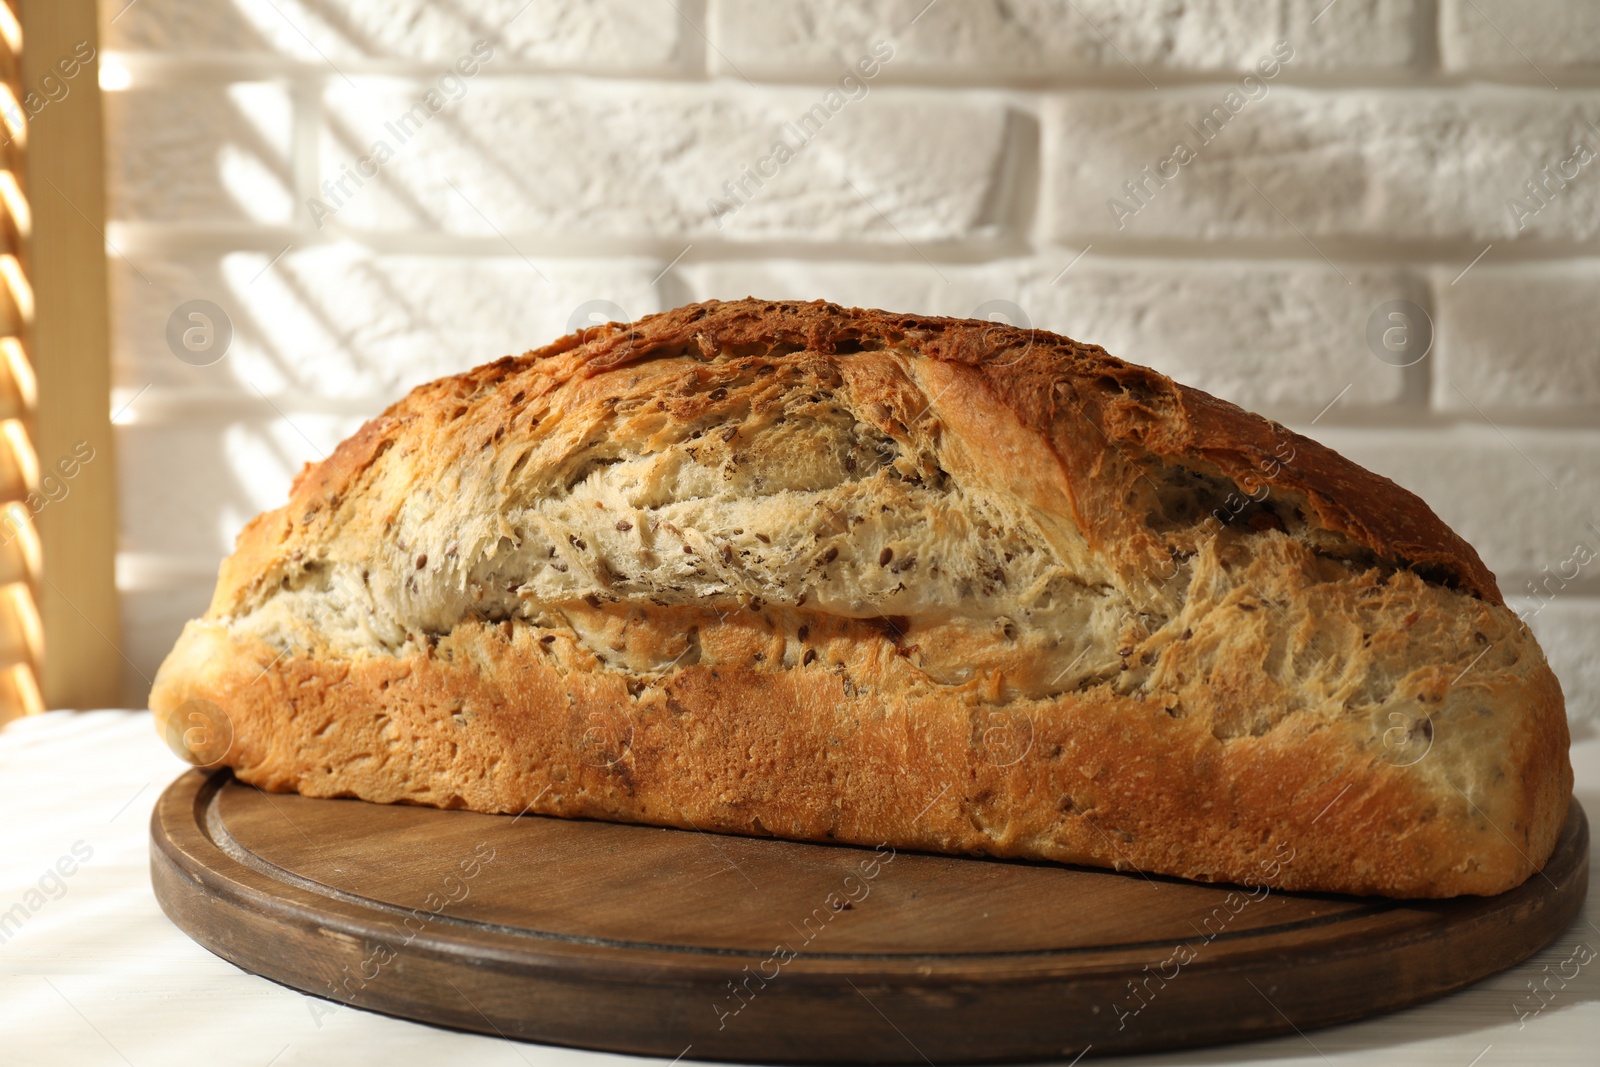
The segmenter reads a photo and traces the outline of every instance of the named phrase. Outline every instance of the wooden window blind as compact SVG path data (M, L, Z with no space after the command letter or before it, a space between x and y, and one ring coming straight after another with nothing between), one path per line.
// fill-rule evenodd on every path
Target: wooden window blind
M122 661L114 570L116 527L111 431L104 181L95 0L0 0L0 219L0 561L0 721L54 707L112 706L118 699Z

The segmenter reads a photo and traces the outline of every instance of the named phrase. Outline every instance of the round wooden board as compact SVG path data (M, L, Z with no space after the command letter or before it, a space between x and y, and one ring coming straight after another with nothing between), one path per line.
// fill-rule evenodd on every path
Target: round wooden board
M1346 1021L1438 996L1523 960L1558 935L1576 916L1587 889L1588 824L1576 800L1546 871L1500 897L1418 902L1272 892L1054 865L939 856L529 816L514 817L270 794L195 770L170 785L152 815L152 877L158 900L173 921L206 948L248 970L315 995L412 1019L508 1037L632 1053L763 1062L935 1063L1039 1059L1224 1042Z

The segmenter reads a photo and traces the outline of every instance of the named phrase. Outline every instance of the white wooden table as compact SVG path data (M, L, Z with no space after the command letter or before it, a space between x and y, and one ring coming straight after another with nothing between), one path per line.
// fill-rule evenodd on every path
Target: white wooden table
M388 1067L464 1063L593 1065L637 1059L459 1033L330 1004L248 974L199 947L164 918L149 888L147 823L154 800L185 767L160 744L145 713L103 711L88 713L52 713L12 724L0 736L0 1060L7 1067L76 1067L80 1065L289 1067L302 1064ZM1537 1015L1518 1023L1518 1005L1534 1005L1527 983L1561 969L1581 944L1580 959L1600 951L1600 911L1593 882L1583 916L1551 947L1520 967L1431 1004L1347 1026L1222 1048L1113 1060L1124 1067L1160 1064L1434 1064L1455 1067L1531 1064L1547 1067L1600 1064L1600 957L1589 963ZM1573 747L1579 797L1592 817L1600 811L1600 739L1587 738Z

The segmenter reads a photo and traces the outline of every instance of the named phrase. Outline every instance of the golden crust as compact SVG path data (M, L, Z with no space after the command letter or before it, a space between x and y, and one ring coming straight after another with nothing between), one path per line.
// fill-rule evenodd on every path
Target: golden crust
M1067 338L984 323L749 300L684 307L627 327L601 327L418 389L298 477L287 506L253 520L223 568L210 612L189 626L158 676L150 704L163 724L197 699L224 709L234 734L227 762L254 785L315 795L617 819L726 831L1065 861L1289 888L1420 897L1499 892L1528 877L1553 849L1572 783L1560 686L1474 551L1413 495L1285 428ZM565 566L537 582L516 571L510 612L450 606L504 572L470 560L440 578L438 557L486 538L504 558L533 535L509 521L593 477L592 442L626 443L610 464L663 455L668 442L735 479L765 438L779 442L756 478L792 478L770 509L686 532L651 511L696 565L683 588L620 573L618 550L585 543L627 528L637 555L659 571L669 564L612 492L543 523L602 559L577 586ZM818 574L766 560L743 527L769 521L761 545L846 499L890 513L953 497L917 534L944 547L989 537L1039 580L969 578L941 594L927 559L889 591L877 575L907 561L907 530L885 527L884 555L856 513L803 542L830 548L848 592L824 595ZM838 453L855 481L821 497L786 455L811 438L778 438L799 421L822 447L831 418L850 442L890 442L897 467ZM318 568L359 569L370 625L336 640L320 612L360 615L317 582ZM414 498L438 490L425 514Z

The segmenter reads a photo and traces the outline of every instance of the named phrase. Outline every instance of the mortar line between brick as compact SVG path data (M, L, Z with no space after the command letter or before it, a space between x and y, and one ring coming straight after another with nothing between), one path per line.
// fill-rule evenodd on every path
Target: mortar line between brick
M1413 16L1415 21L1413 36L1417 49L1417 67L1422 77L1435 78L1449 75L1443 70L1440 46L1441 37L1440 20L1443 17L1438 0L1420 0Z
M187 225L123 220L109 223L107 234L121 248L135 255L188 255L239 250L277 250L287 239L300 248L348 240L382 254L410 254L493 258L506 254L499 239L420 231L355 231L331 225L321 232L308 225L262 226L218 224ZM1093 242L1097 261L1199 264L1219 262L1325 265L1322 260L1306 251L1303 242L1182 241L1120 242L1101 235L1065 235L1032 241L1026 234L1016 233L943 242L924 242L918 246L935 262L957 268L1028 261L1074 254ZM923 260L891 243L805 242L782 238L741 243L713 235L684 233L652 238L618 236L597 238L507 231L526 255L547 259L659 258L668 261L692 240L697 262L784 259L806 262L869 262L892 266L918 264ZM1482 247L1475 240L1432 244L1394 244L1349 243L1319 236L1318 244L1344 266L1356 268L1458 268ZM1511 245L1495 247L1496 271L1515 264L1538 266L1587 263L1600 256L1600 241L1585 244Z
M1113 70L1077 77L1026 76L998 66L957 73L906 74L903 70L879 76L875 90L901 90L1026 92L1044 95L1124 91L1149 96L1234 87L1250 70L1161 70L1161 89L1153 90L1136 75ZM1286 71L1273 81L1274 86L1331 92L1455 90L1470 87L1538 90L1547 95L1556 93L1536 74L1506 67L1444 69L1436 65L1433 69ZM122 61L142 85L153 82L173 85L287 79L325 75L326 67L319 63L263 54L210 52L184 54L107 50L104 56ZM600 82L635 83L646 89L657 84L714 86L721 82L745 85L736 75L711 71L708 60L697 66L689 59L673 65L621 69L508 63L485 75L492 79L520 79L532 83L589 78ZM751 85L762 88L810 91L834 86L840 74L835 66L813 68L746 70ZM440 73L437 61L341 58L340 64L350 77L433 79ZM1600 88L1600 70L1562 67L1562 92Z
M321 78L300 77L291 83L291 96L293 108L293 123L291 149L295 204L293 220L301 227L307 226L311 218L308 206L310 199L321 195L318 186L320 179L320 140L324 121Z

